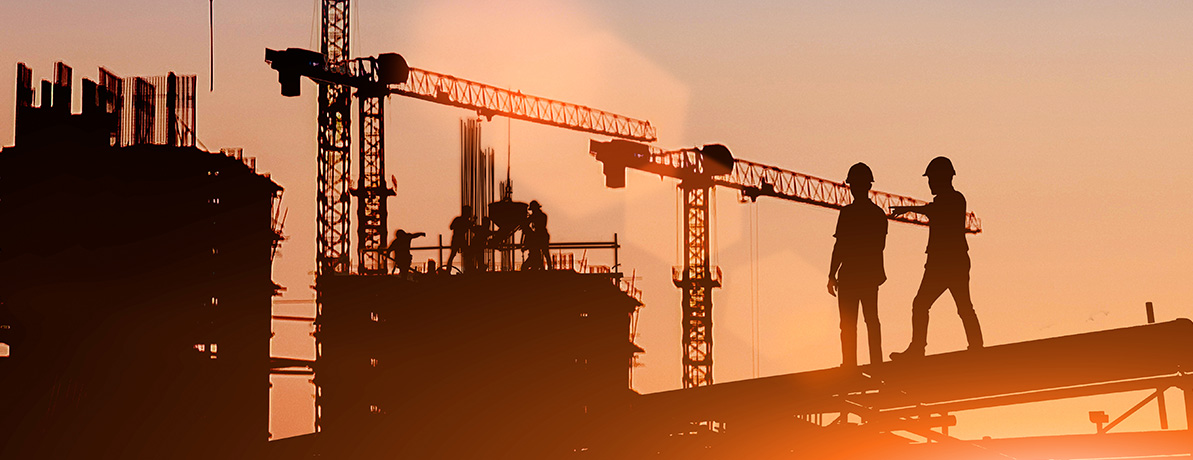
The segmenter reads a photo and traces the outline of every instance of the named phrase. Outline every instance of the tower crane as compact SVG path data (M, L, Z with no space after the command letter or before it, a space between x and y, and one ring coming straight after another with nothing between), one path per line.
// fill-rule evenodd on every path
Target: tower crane
M714 185L738 190L744 198L755 200L760 196L768 196L838 210L853 201L848 186L842 183L752 162L734 159L728 148L719 144L706 145L702 147L665 151L637 142L615 139L608 141L590 141L590 153L602 163L607 187L620 188L625 187L625 170L629 168L677 179L683 196L684 240L683 266L672 269L674 285L682 289L683 361L683 388L713 384L712 364L712 288L720 287L721 271L710 264L709 216L710 212L709 198ZM927 203L914 198L871 190L870 197L892 220L918 225L928 225L927 216L912 213L890 216L891 206L915 206ZM965 232L981 233L981 221L970 211L965 218Z
M648 142L656 141L655 128L648 122L580 105L524 94L440 73L409 67L401 55L390 53L364 58L349 58L349 0L322 0L321 31L321 48L319 52L295 48L280 50L266 49L266 61L278 72L283 96L299 96L301 76L319 83L318 137L317 274L346 274L350 272L350 196L357 196L358 274L379 275L386 273L383 251L387 238L386 198L396 193L385 184L384 157L384 97L395 94L475 111L488 119L500 116L605 136ZM350 148L351 144L351 89L356 91L360 119L359 140L359 164L356 187L352 189Z
M349 58L349 0L321 0L321 20L320 51L291 48L283 50L266 49L265 60L278 72L282 96L299 97L302 76L318 83L318 139L316 273L321 276L351 273L350 214L351 196L357 196L357 274L382 275L387 273L383 251L387 244L387 198L397 193L385 184L384 153L384 98L393 94L471 110L489 119L499 116L616 138L648 142L656 141L656 129L648 122L580 105L524 94L440 73L409 67L403 57L392 53L363 58ZM360 121L358 170L356 188L351 187L351 89L356 91ZM321 302L316 295L316 361L321 354L318 336ZM316 390L316 431L320 430L320 393Z

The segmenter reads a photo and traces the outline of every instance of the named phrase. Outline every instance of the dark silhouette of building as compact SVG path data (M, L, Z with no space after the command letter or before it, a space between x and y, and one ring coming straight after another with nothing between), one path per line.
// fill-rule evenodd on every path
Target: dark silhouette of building
M605 444L601 437L619 429L609 418L621 413L635 395L628 382L632 355L642 351L631 342L631 318L641 303L618 287L619 274L554 270L476 273L470 276L424 276L413 281L395 276L321 276L317 284L324 302L318 334L322 353L315 365L319 396L320 431L315 435L316 447L324 456L347 458L560 458ZM282 450L299 440L275 442Z
M55 85L43 85L42 106L34 107L29 69L19 65L16 145L0 150L0 322L7 326L10 356L0 360L0 458L255 458L267 444L269 408L269 353L271 298L278 288L271 280L271 259L278 240L272 212L282 189L243 159L188 147L182 134L194 127L171 117L165 140L147 134L161 125L150 121L149 79L141 79L139 109L120 115L121 93L84 80L82 114L71 114L69 68L59 64ZM126 143L119 138L130 118L138 126L140 141Z

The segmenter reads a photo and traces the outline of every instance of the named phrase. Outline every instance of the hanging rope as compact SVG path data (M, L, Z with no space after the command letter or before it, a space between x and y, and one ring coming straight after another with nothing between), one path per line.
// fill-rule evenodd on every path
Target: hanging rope
M209 92L213 92L214 88L214 41L213 4L214 0L209 0L209 43L210 63L209 86L210 84Z
M751 323L752 331L752 371L754 379L760 377L760 362L759 299L759 282L760 272L758 231L759 228L757 202L749 204L750 214L750 253L751 275L751 313L752 319Z

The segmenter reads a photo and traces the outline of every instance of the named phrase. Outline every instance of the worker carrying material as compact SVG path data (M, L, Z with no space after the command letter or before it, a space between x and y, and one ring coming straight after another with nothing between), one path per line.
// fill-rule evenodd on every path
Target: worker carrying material
M892 360L919 357L925 354L930 306L947 290L951 292L964 328L970 350L983 348L983 339L978 319L971 300L969 283L970 261L965 235L966 201L963 195L955 190L952 181L956 173L951 162L947 157L935 157L928 165L925 172L931 192L934 196L933 202L923 206L891 206L892 216L914 211L929 218L929 237L924 275L918 292L912 303L912 339L906 351L891 353Z
M857 325L859 305L866 324L870 359L870 364L880 364L883 360L880 323L878 313L878 288L886 279L883 256L888 228L887 218L882 209L870 200L869 195L873 180L873 173L865 163L857 163L850 168L846 180L854 201L841 209L834 235L836 239L832 254L828 276L828 292L838 298L843 360L842 367L857 367Z
M549 234L547 230L547 215L542 212L540 204L535 200L530 202L526 226L523 230L523 244L528 253L523 264L523 270L536 270L549 268L546 265L549 243Z
M401 229L395 231L393 239L387 248L387 252L393 262L393 266L390 273L397 271L401 277L405 277L408 273L412 262L411 245L413 239L425 236L425 232L420 232L411 234Z
M450 270L455 256L466 251L468 246L469 241L468 237L474 223L472 209L470 205L463 205L461 215L453 219L449 226L452 232L449 257L444 267L446 270Z

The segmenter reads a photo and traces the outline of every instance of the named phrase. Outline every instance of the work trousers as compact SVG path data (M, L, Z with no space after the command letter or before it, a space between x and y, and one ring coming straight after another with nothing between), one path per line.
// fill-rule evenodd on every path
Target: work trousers
M839 308L843 366L850 367L857 366L857 352L858 340L857 328L859 305L866 324L870 359L870 364L877 364L882 362L881 332L878 313L878 285L857 287L843 284L838 291L838 304Z
M912 324L913 328L911 343L908 349L922 352L926 348L929 311L934 302L947 290L951 293L957 308L957 312L961 319L970 349L976 349L984 346L980 325L971 300L969 281L970 261L967 255L950 258L934 258L930 255L919 290L913 301L912 310Z

